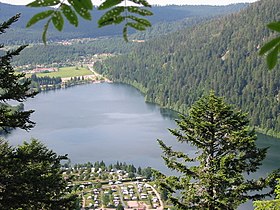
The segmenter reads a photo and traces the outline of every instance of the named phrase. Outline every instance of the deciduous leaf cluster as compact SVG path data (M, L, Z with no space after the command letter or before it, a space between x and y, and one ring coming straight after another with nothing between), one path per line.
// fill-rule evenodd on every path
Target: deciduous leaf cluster
M280 50L280 36L278 36L265 44L261 49L259 53L261 55L268 53L267 54L267 63L268 67L270 70L274 68L276 66ZM279 33L280 33L280 22L272 22L267 25L267 27L270 29Z
M127 83L141 90L145 95L145 100L182 113L186 113L189 107L205 92L211 89L215 90L241 109L249 113L251 125L262 129L263 133L276 136L280 129L280 99L279 84L280 72L276 67L268 73L266 62L259 54L259 47L263 40L269 40L275 38L266 28L263 22L271 22L277 18L280 1L276 0L259 1L239 13L205 22L183 30L179 30L167 36L159 36L144 42L133 48L126 54L113 57L99 63L95 63L95 70L115 81Z
M91 20L92 18L91 12L93 9L93 4L91 0L85 0L81 1L77 0L67 0L67 2L62 0L36 0L26 6L33 7L47 7L54 6L54 8L48 8L48 10L39 13L33 16L28 22L26 26L29 27L45 19L47 20L43 30L42 37L43 42L46 43L46 35L51 22L57 30L62 32L64 24L65 17L69 22L73 26L77 27L79 22L78 16L86 20ZM146 28L152 26L148 20L134 16L136 15L145 16L149 16L153 14L152 12L142 7L152 7L146 0L106 0L97 8L100 10L109 10L98 20L99 27L102 27L113 24L119 24L125 22L123 30L123 36L126 41L128 41L127 35L128 33L128 26L137 30L145 30ZM126 4L132 2L138 6L120 6L121 2Z

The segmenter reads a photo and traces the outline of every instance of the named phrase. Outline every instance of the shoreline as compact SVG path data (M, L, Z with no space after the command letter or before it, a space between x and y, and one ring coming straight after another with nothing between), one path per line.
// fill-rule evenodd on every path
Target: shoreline
M183 115L185 114L177 110L172 108L172 107L163 106L160 104L153 101L149 101L146 96L146 92L144 89L144 91L136 86L130 83L120 82L122 81L117 81L117 83L129 85L135 88L141 92L144 96L145 97L145 101L146 103L150 103L158 105L160 108L164 109L168 109L178 113L179 114L183 114ZM257 132L255 133L260 133L268 136L276 138L280 140L280 132L277 132L267 128L261 128L258 126L254 125L250 127L253 131L253 129Z
M113 83L113 81L94 71L93 67L90 66L90 64L83 64L87 66L88 71L92 72L92 74L81 75L77 76L65 77L56 76L52 77L48 75L44 76L50 79L60 79L60 83L54 83L51 81L47 82L47 84L40 84L40 82L30 79L35 83L36 83L35 87L33 87L35 90L39 92L51 90L61 89L70 87L83 84L89 84L94 83L92 84L105 83ZM43 77L41 76L37 76L36 72L34 75L38 77L39 78Z

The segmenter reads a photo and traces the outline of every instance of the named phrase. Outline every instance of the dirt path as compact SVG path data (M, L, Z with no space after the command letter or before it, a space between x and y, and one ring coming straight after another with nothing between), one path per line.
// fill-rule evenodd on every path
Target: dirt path
M87 66L88 68L96 77L101 78L103 77L105 79L103 80L106 82L113 82L109 80L109 79L102 76L103 75L99 74L95 71L94 70L92 66L88 65Z
M161 199L160 195L154 187L147 183L144 185L148 186L153 190L157 197L160 203L160 206L156 208L158 209L156 210L163 210L164 209L162 200Z

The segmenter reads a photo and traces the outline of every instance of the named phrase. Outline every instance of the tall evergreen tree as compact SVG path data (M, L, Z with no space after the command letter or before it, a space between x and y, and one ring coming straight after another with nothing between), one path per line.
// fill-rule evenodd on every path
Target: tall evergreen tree
M169 191L169 197L173 204L180 209L235 209L242 203L250 199L258 199L268 195L271 195L273 191L261 194L253 193L267 187L275 185L275 177L278 176L276 172L271 174L266 178L260 178L257 180L249 179L243 175L256 172L266 155L267 148L261 149L257 148L255 142L257 138L255 132L249 128L247 116L240 111L236 111L229 105L224 102L222 98L216 96L212 91L209 95L203 97L193 105L187 116L181 116L181 119L176 121L179 129L170 129L171 134L175 135L179 143L187 143L198 149L194 156L190 156L187 152L175 151L161 140L158 141L164 153L163 159L169 168L183 174L179 177L175 176L171 176L167 177L159 172L155 174L160 183L161 187ZM175 192L180 193L180 197L171 195Z
M11 147L8 142L0 138L0 209L76 209L77 203L76 196L69 193L66 189L67 181L62 177L61 170L61 166L60 162L68 158L65 156L59 156L55 153L36 140L32 140L30 144L25 142L23 145L16 148ZM37 95L29 89L30 81L25 79L23 74L16 74L10 63L13 56L18 55L26 46L22 46L13 51L9 51L4 55L0 57L0 128L7 132L11 128L19 128L27 130L33 127L35 123L30 120L30 114L34 111L24 111L18 107L6 103L12 101L23 102L28 98ZM0 34L4 33L6 29L10 27L10 25L18 20L19 14L0 24ZM0 48L4 48L2 44Z
M35 123L30 120L30 116L33 112L32 110L26 111L21 110L19 106L13 106L7 103L7 102L11 101L24 102L27 98L35 96L37 93L30 91L29 85L31 81L24 79L25 74L22 73L16 74L11 64L11 60L14 56L19 54L26 46L21 46L14 51L9 51L4 55L0 57L0 126L3 130L7 131L11 128L19 128L27 130L34 127ZM11 24L17 21L20 15L15 15L7 21L0 24L0 34L5 33L5 30L9 28ZM3 45L0 45L0 49L4 47Z
M1 170L0 179L0 209L76 209L77 203L76 195L70 194L66 189L67 182L62 177L60 160L67 160L67 156L59 156L38 141L33 139L30 143L25 142L17 148L9 146L8 142L0 138L0 172Z

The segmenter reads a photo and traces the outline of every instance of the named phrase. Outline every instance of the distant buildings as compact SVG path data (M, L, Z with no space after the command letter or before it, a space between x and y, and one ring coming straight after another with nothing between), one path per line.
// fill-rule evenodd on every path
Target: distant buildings
M38 73L42 73L57 72L58 70L58 68L45 68L41 67L41 68L36 67L35 69L27 71L24 72L26 73L30 73L31 74Z

